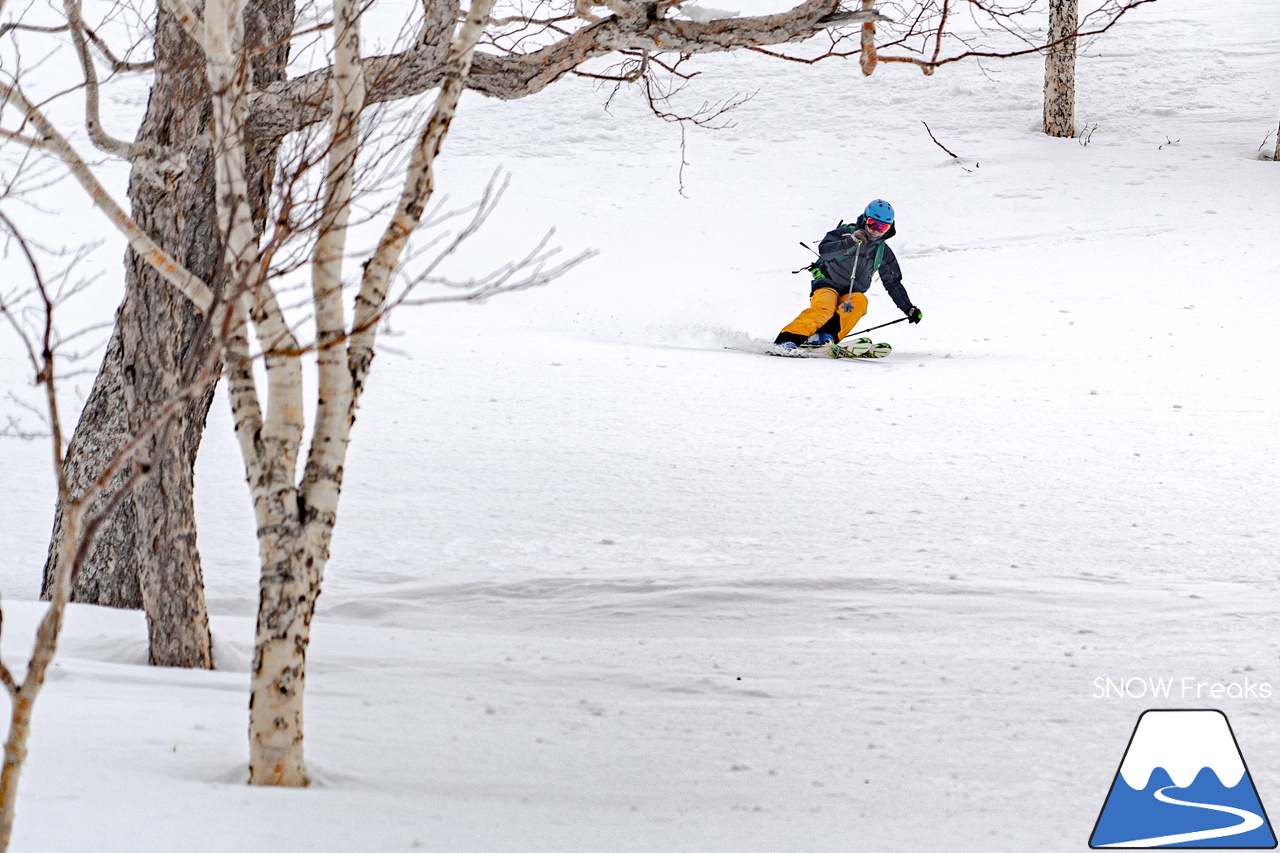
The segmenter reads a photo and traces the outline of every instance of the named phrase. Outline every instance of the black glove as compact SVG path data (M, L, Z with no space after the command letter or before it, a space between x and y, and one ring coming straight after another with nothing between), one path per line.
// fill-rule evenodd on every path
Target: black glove
M922 312L918 307L912 306L908 311L906 315L909 323L916 324L920 322L922 318Z

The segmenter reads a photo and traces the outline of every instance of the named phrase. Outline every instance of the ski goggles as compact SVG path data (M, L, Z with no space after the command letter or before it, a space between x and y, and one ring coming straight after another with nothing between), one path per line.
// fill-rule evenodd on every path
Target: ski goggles
M881 233L885 232L890 228L890 224L868 217L865 222L865 226L867 229L877 233Z

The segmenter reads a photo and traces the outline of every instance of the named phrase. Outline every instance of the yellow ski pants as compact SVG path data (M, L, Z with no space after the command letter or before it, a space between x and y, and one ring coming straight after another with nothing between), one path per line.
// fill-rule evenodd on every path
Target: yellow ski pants
M807 337L815 333L827 323L834 315L838 315L840 331L839 339L843 339L851 332L867 311L868 301L865 293L856 292L840 296L835 289L823 287L813 291L809 307L798 315L782 332L802 335Z

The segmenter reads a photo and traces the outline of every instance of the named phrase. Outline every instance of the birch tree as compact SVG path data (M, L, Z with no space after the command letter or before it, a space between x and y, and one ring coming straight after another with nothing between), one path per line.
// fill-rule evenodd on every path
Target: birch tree
M11 703L0 778L0 852L8 849L15 822L19 781L27 756L36 703L55 658L73 583L102 525L133 487L156 474L150 451L175 439L174 422L187 403L188 394L201 392L217 369L216 335L201 335L206 346L193 361L200 366L175 388L177 393L156 409L156 418L130 437L107 463L98 481L81 490L74 487L67 476L58 388L62 362L59 350L62 339L55 324L55 309L76 291L63 271L61 287L45 278L35 249L9 217L0 211L0 236L27 266L27 276L7 267L0 288L0 320L15 334L27 358L37 387L42 390L44 420L50 445L58 505L62 512L65 534L60 541L59 570L52 587L49 605L39 621L31 654L21 679L0 660L0 677Z
M1077 17L1078 13L1077 0L1049 0L1049 30L1045 64L1044 108L1043 132L1050 136L1071 138L1075 135L1075 74Z

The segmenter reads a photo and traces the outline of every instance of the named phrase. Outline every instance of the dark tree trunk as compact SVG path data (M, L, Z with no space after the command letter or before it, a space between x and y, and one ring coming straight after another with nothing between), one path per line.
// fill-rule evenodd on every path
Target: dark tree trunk
M72 601L146 610L152 664L211 668L211 643L194 519L193 468L216 380L195 390L164 441L153 441L142 456L155 469L99 530L90 556L76 582ZM136 141L154 147L150 157L134 161L128 193L134 218L164 248L205 281L218 284L222 245L216 210L212 152L206 143L212 115L201 51L170 16L160 12L155 41L156 68L150 101ZM178 393L209 347L209 336L196 309L130 251L125 257L126 291L100 371L69 445L67 470L74 493L100 477L109 461L131 438L155 419L160 407ZM246 18L249 43L265 46L254 65L255 86L284 78L288 33L292 27L293 3L268 1L250 5ZM260 145L250 165L257 225L263 226L277 143ZM54 573L63 519L58 513L43 581L46 598Z
M72 600L122 607L142 607L147 611L152 664L211 668L211 645L195 531L192 468L213 389L213 384L199 391L160 441L153 440L141 456L154 470L99 530L90 558L77 580ZM166 250L206 281L214 281L220 253L208 152L193 146L208 122L209 104L198 49L169 16L162 13L157 24L155 77L147 111L136 141L155 146L152 157L134 162L128 194L134 218ZM130 250L125 257L126 293L104 361L69 447L67 475L77 487L97 479L118 450L155 419L158 410L180 390L183 372L191 366L200 314ZM47 595L54 572L62 517L57 518L44 578Z
M121 326L119 310L116 325L107 347L106 354L67 450L66 474L72 495L82 494L97 478L110 460L125 444L128 431L124 409L121 373ZM142 602L134 558L136 525L133 520L133 504L127 500L122 502L111 520L100 528L94 540L90 559L77 579L72 600L123 608L141 608ZM59 503L42 588L42 597L48 600L55 575L58 545L63 532L64 516ZM84 440L88 432L94 440Z

